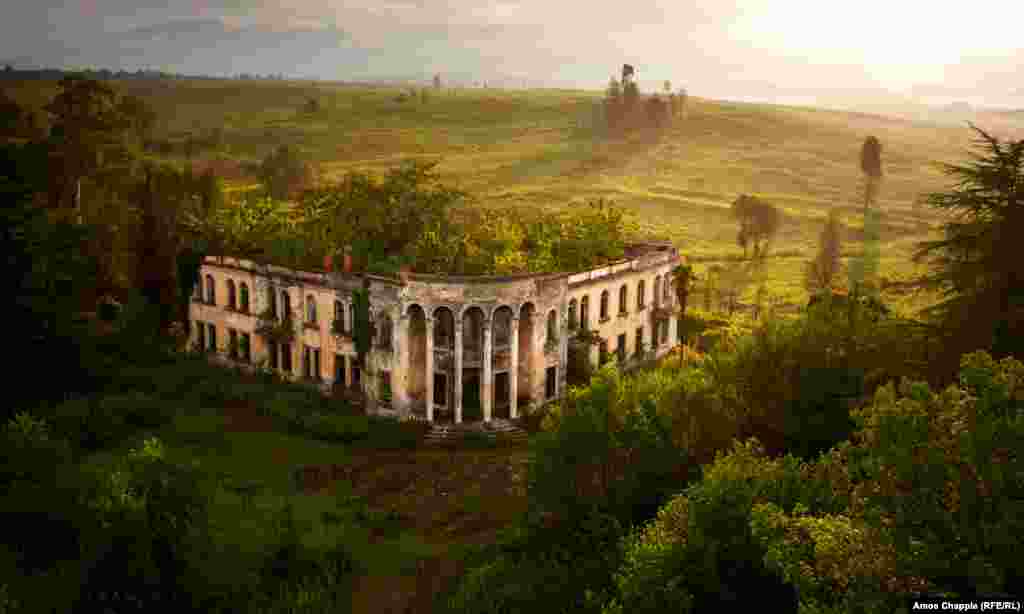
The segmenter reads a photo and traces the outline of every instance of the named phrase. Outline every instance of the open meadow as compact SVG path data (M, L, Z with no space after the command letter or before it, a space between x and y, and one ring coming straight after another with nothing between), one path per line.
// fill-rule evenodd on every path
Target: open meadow
M913 247L939 224L935 212L914 204L922 194L951 187L937 163L964 161L975 135L969 128L856 113L690 98L686 115L659 133L610 137L603 128L598 109L603 93L597 91L462 89L420 90L412 97L408 89L305 82L169 81L149 82L120 81L116 85L152 104L159 117L155 138L180 145L190 134L201 139L217 132L216 144L195 154L195 161L216 162L231 190L256 188L257 180L245 172L281 143L293 146L319 167L322 179L336 179L351 169L383 172L407 159L439 160L442 177L471 194L476 203L505 208L524 204L551 208L570 207L596 197L609 198L637 214L642 231L670 238L696 264L698 274L714 262L735 262L742 253L736 242L737 224L728 207L740 193L758 195L783 211L783 224L762 271L747 277L739 302L749 306L762 280L768 302L792 308L805 302L802 267L815 253L817 237L830 209L838 208L846 230L843 247L845 260L859 251L863 181L859 165L860 146L868 135L881 140L884 179L878 199L882 214L880 275L891 281L907 280L923 270L911 262ZM52 95L56 84L25 83L10 92L22 102L37 105ZM902 311L928 304L929 296L888 293L887 300ZM1002 122L991 129L996 136L1020 138L1024 125ZM185 162L180 149L160 155L165 161ZM310 113L303 108L310 98L318 100L321 109Z

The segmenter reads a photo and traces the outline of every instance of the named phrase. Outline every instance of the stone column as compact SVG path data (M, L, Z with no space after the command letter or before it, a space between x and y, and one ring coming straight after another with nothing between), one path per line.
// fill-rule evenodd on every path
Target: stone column
M426 348L424 373L425 381L425 389L426 415L428 422L433 422L433 409L434 383L433 370L434 348L434 335L433 318L426 316L425 321Z
M454 415L454 419L455 423L462 423L462 387L463 353L463 325L461 311L458 316L454 321L454 364L453 368L454 372L453 383Z
M518 374L519 366L518 361L519 339L519 317L511 317L510 350L509 387L510 393L510 418L513 419L517 418L518 380Z
M567 305L564 300L559 310L560 314L558 321L559 348L558 353L558 361L556 375L556 384L555 397L561 397L566 387L567 369L568 357L567 359L569 335Z
M408 388L410 357L412 342L410 335L410 319L408 313L403 313L399 319L397 334L393 335L392 343L393 345L392 356L398 355L398 373L392 372L392 389L394 408L404 413L408 413L409 409Z
M483 320L483 343L482 366L481 395L481 399L484 421L490 423L492 410L493 392L493 363L491 318Z

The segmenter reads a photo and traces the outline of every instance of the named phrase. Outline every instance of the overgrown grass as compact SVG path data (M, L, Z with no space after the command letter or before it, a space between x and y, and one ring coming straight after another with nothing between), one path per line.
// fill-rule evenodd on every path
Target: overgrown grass
M560 208L598 197L611 198L640 215L646 232L668 236L688 255L705 263L728 262L740 255L729 205L740 193L757 194L782 209L785 221L761 276L770 294L785 304L802 305L807 298L801 283L803 262L812 257L817 236L830 208L839 208L846 232L844 252L855 249L862 220L859 151L865 137L872 134L882 141L884 179L878 199L883 214L881 274L894 279L916 272L909 259L914 242L925 238L939 219L913 204L921 194L949 187L935 163L961 160L974 135L965 127L933 125L862 114L791 107L713 101L690 97L688 114L654 140L643 134L612 140L592 128L594 107L601 94L595 91L543 90L530 91L476 90L431 91L429 101L394 102L401 89L290 82L178 81L163 83L119 82L118 86L153 103L162 121L156 138L180 140L190 133L201 136L217 128L224 130L220 150L201 152L198 157L256 162L281 143L292 144L322 167L326 178L337 178L350 169L383 171L408 158L440 159L443 178L471 191L481 202L493 206L537 205ZM34 82L11 85L15 98L38 107L56 91L53 83ZM911 310L932 302L934 296L898 296L897 308ZM318 98L322 108L316 115L300 112L308 97ZM745 288L741 302L752 303L754 286ZM255 184L252 179L238 178L232 188ZM169 158L182 163L181 153Z

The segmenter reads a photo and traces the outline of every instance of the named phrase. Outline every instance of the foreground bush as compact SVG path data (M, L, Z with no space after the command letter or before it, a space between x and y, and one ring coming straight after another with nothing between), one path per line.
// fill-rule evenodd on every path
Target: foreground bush
M804 482L799 462L792 457L772 460L767 457L755 439L742 444L737 443L729 454L721 456L707 469L703 478L662 508L655 521L626 540L623 565L616 577L616 595L603 610L608 613L669 611L678 612L700 612L723 608L753 608L770 603L773 611L787 612L795 610L795 598L764 564L765 550L754 538L749 527L751 512L757 503L774 502L789 510L804 494L815 499L824 486Z
M703 479L663 508L655 522L627 540L623 565L616 579L616 594L605 611L701 611L726 602L743 605L746 590L778 611L823 612L890 612L900 605L906 592L923 591L959 597L1006 594L1024 585L1024 567L1018 554L1024 537L1024 462L1016 451L1024 448L1024 365L1014 360L995 361L984 352L963 356L959 385L936 394L924 383L888 384L878 391L871 405L854 413L857 429L852 438L808 464L789 457L773 460L748 443L738 447L708 468Z
M619 541L622 535L621 524L613 517L596 511L569 520L553 523L539 519L527 521L493 546L485 548L469 561L471 568L446 604L448 612L466 614L509 614L534 610L541 606L545 613L599 612L604 592L611 582L611 575L620 560Z

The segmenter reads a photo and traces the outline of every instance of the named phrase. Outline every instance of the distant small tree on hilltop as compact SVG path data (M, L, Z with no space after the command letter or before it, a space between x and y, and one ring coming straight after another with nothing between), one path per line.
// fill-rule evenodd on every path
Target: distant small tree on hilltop
M777 208L754 196L743 194L738 197L732 206L732 210L740 223L740 228L737 238L738 245L744 249L744 258L748 253L748 248L752 248L754 260L762 259L766 254L768 245L777 233L781 221L781 217Z

